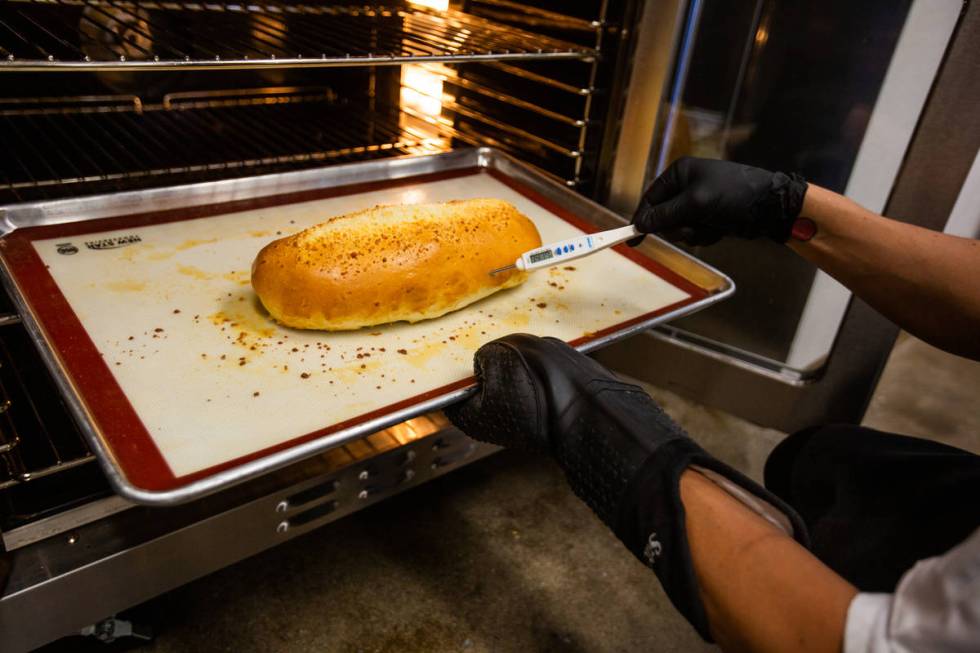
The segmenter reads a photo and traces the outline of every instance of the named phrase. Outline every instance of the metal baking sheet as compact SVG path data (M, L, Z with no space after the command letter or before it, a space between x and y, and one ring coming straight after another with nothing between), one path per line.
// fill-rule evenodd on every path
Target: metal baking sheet
M488 196L509 200L534 221L546 242L621 224L619 217L494 150L479 149L184 187L6 208L2 217L7 232L0 243L4 280L30 331L117 492L131 500L153 505L187 501L458 400L472 390L471 355L483 343L516 330L559 337L586 351L718 301L734 290L730 279L655 238L636 250L623 246L530 275L529 281L441 318L413 324L398 323L343 333L300 331L278 326L264 313L249 285L249 267L259 249L271 240L341 214L383 203L413 203Z

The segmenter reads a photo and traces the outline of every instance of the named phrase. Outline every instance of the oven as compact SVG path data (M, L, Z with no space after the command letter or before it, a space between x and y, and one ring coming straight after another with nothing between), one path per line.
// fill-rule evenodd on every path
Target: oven
M0 201L5 224L49 202L121 197L191 184L230 184L368 162L402 162L456 150L490 147L548 181L628 215L645 183L679 153L741 157L733 144L749 141L773 120L759 107L787 81L779 76L790 29L822 27L808 14L768 0L729 3L704 0L592 0L570 4L545 0L433 0L356 5L341 1L241 3L105 0L17 0L0 3ZM124 609L492 453L494 448L469 440L434 410L174 506L143 506L114 492L60 385L43 362L21 305L4 295L0 299L0 527L9 575L0 595L0 649L22 651L82 631L107 639L128 634L131 625L112 618ZM612 366L786 431L828 408L840 419L858 419L896 333L807 269L794 268L791 283L776 286L792 300L749 291L719 317L712 311L645 332L600 354ZM915 131L945 111L970 120L964 98L939 94L940 63L960 66L978 18L973 4L961 16L959 0L929 14L926 2L889 3L878 15L853 16L853 3L835 2L824 14L835 26L855 22L854 39L872 34L871 91L850 101L864 112L841 114L852 128L834 186L880 209L922 178L898 168L908 150L928 165L930 135ZM720 252L715 262L754 281L774 275L765 253L747 260ZM888 138L903 140L888 178L873 174L877 154ZM778 299L793 309L776 320L780 333L759 333L757 318ZM898 123L878 100L884 93L912 94ZM887 74L894 61L906 65L912 56L921 68L910 82ZM800 158L767 151L760 164L793 166ZM958 153L945 169L965 175L969 153ZM868 56L869 49L840 51L844 63ZM811 305L837 317L821 322Z
M519 159L537 173L590 197L599 186L608 112L621 100L625 33L636 3L601 0L575 4L478 0L461 4L393 2L375 6L338 2L223 3L31 0L0 5L0 142L6 155L0 169L0 205L22 208L51 201L108 196L190 184L253 179L360 162L395 160L485 145ZM143 506L115 493L57 383L43 363L15 303L4 294L0 311L0 530L10 569L0 600L0 649L27 650L82 630L107 640L129 633L129 624L111 618L121 610L490 454L494 448L468 440L437 411L420 415L199 499L169 507Z

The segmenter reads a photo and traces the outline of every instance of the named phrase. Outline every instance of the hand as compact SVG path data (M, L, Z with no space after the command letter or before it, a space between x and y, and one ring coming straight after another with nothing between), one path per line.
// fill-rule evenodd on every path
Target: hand
M622 382L602 366L558 339L515 334L487 343L476 352L474 367L480 386L474 396L444 411L452 422L469 436L495 444L551 454L565 471L573 491L589 505L636 557L654 570L674 604L707 640L710 635L688 551L679 487L680 474L691 464L709 470L785 512L798 534L806 531L791 509L749 479L708 455L639 387Z
M802 208L807 186L803 178L795 174L789 175L726 161L684 157L671 164L646 191L633 217L632 223L643 233L659 233L669 240L690 245L710 245L729 235L751 238L767 236L779 242L785 242L789 239L792 227ZM630 244L638 244L641 240L634 240Z
M541 338L526 334L513 334L483 345L476 354L473 368L480 385L477 395L445 410L448 417L470 436L493 444L554 455L559 461L591 463L589 456L577 461L583 454L578 447L603 445L584 441L595 438L591 430L611 427L624 432L637 425L635 442L612 433L621 449L615 454L642 461L660 445L673 439L688 439L682 430L670 420L640 387L624 383L595 361L555 338Z

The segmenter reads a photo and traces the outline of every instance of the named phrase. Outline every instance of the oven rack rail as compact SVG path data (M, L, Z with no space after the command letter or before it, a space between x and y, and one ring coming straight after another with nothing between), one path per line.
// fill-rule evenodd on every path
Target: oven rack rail
M501 61L452 67L442 64L423 64L420 68L443 83L439 89L413 89L413 93L439 104L440 115L427 114L410 105L402 104L401 111L420 123L424 123L436 132L475 147L488 146L510 153L545 175L570 188L579 188L590 181L581 174L581 160L590 153L585 148L588 130L596 128L597 123L589 117L589 100L598 90L591 86L574 86ZM474 68L487 68L547 89L554 95L569 100L553 103L552 109L524 99L519 91L513 93L503 90L508 85L487 83L473 76ZM523 113L524 119L505 119L469 101L473 98L494 102L512 112ZM563 136L557 136L554 129L540 129L541 126L561 128Z
M601 132L601 111L597 112L596 96L610 89L596 89L597 85L609 83L600 73L600 63L610 55L610 46L620 39L621 30L626 27L609 18L610 2L604 0L590 13L580 13L586 7L567 2L559 11L523 4L518 0L469 0L466 10L480 18L512 28L539 31L569 39L592 51L595 55L585 61L586 81L580 81L583 103L576 117L581 125L576 142L567 149L573 161L557 164L562 170L559 174L568 186L586 192L594 180L598 151L596 134ZM549 158L541 149L549 149L547 144L528 141L530 149L522 144L520 135L510 133L505 129L493 138L500 143L493 145L524 159L521 152L529 152L542 163ZM480 116L469 116L472 120L458 120L456 127L464 131L484 133L488 122L480 120ZM544 164L544 168L554 168L552 164Z
M173 94L156 104L145 104L136 96L0 99L0 145L6 154L0 165L0 204L134 188L141 185L164 185L216 176L226 177L408 154L435 153L449 148L444 138L403 127L398 113L371 111L369 107L335 101L330 91L291 87Z
M93 461L96 457L85 449L80 454L77 448L87 446L79 439L78 443L68 442L47 432L43 427L26 435L28 442L24 440L25 435L0 428L0 491L18 485L53 475ZM333 467L340 467L369 459L377 455L449 428L450 423L440 411L413 418L326 452L319 456L323 461ZM44 449L47 457L43 462L32 465L26 462L21 452L26 444ZM4 414L13 404L5 395L1 395L0 406ZM5 391L0 385L0 393Z
M538 7L531 6L515 0L470 0L470 9L478 8L478 14L485 18L509 24L522 24L531 29L546 29L589 34L608 28L603 11L597 19L589 19L570 15Z
M316 4L165 1L136 3L128 0L14 0L0 4L0 71L104 71L237 69L377 65L396 65L414 62L451 62L513 60L595 59L595 50L453 10L431 11L423 8Z
M443 136L459 141L473 147L493 147L522 158L522 163L553 180L570 188L576 188L587 181L579 177L566 178L531 162L527 161L524 157L525 152L509 143L494 138L452 125L453 121L445 117L436 117L419 112L411 108L403 108L403 114L419 124L426 125ZM515 128L511 128L512 132L519 133L524 132Z

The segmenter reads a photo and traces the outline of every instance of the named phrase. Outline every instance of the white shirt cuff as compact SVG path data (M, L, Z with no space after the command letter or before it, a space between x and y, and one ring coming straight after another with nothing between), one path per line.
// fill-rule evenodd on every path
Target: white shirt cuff
M892 650L888 643L887 630L888 621L890 616L893 594L859 593L852 601L848 609L845 630L843 653L885 653Z

